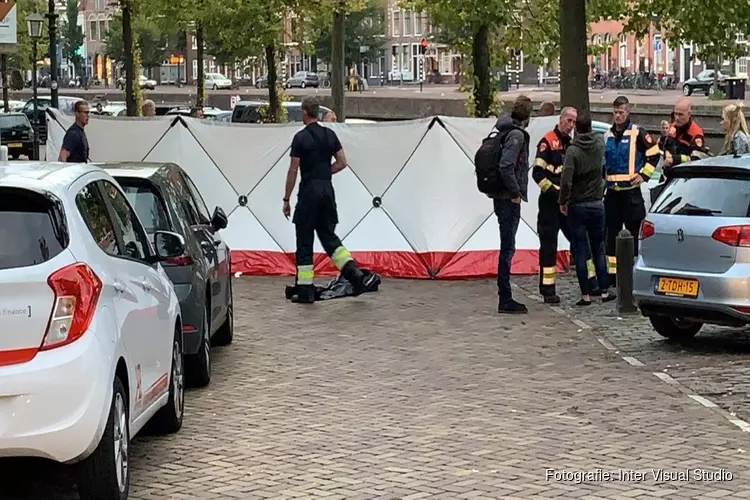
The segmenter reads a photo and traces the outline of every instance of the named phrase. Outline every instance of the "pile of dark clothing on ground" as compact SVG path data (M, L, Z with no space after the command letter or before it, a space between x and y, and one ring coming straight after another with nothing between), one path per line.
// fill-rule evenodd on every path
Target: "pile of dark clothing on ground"
M353 285L342 275L332 280L325 287L315 286L315 301L327 300L345 297L355 296ZM363 292L365 293L378 291L380 285L382 281L380 276L365 269L360 270L365 277L364 282L365 286ZM285 295L287 300L293 300L297 293L297 289L296 285L286 286Z

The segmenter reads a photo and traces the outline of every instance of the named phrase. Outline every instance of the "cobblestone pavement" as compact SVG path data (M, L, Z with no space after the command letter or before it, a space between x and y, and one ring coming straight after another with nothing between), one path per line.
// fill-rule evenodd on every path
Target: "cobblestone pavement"
M548 306L529 300L531 315L504 318L495 313L495 290L491 281L436 282L386 280L380 293L305 307L283 301L284 279L243 278L236 282L236 342L231 347L215 350L215 377L210 388L188 392L185 426L179 434L168 438L141 437L132 445L133 499L374 499L587 498L750 498L750 438L721 415L653 376L650 369L632 366L597 342L594 330L581 328ZM75 498L60 470L34 463L0 462L0 498L11 500L54 500ZM722 476L699 481L653 480L652 469L670 471L724 471ZM645 353L660 351L652 338L632 342L644 363L654 363ZM646 477L602 481L598 476L623 470L643 471ZM558 472L591 472L591 477L546 480L548 467ZM68 492L51 492L45 484L62 483ZM532 278L515 280L525 288ZM637 321L622 321L644 331ZM606 312L596 314L605 325Z
M625 316L616 313L616 305L597 302L583 310L572 305L581 297L577 283L572 275L563 275L558 286L558 292L563 300L560 308L570 317L583 321L592 327L594 335L605 339L625 356L633 357L645 365L641 370L664 373L694 392L711 400L734 417L750 422L750 330L745 329L705 326L692 342L682 344L667 340L655 332L647 319L638 314ZM514 281L525 294L539 301L535 277L522 277Z

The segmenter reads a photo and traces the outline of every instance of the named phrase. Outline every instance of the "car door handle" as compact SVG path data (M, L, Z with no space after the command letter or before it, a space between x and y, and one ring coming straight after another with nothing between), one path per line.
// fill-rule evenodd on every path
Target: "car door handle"
M127 290L126 286L122 283L118 281L115 281L113 286L117 293L125 293Z
M143 290L147 290L147 291L152 289L151 284L144 280L140 282L140 285L145 289Z

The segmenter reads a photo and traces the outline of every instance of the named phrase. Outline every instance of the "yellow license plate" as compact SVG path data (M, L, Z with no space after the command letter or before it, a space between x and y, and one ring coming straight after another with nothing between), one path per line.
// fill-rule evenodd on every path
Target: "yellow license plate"
M699 282L696 280L660 277L658 281L657 288L657 293L673 296L682 297L697 297L699 290Z
M19 148L23 146L23 144L21 143L9 143L8 146L10 148Z

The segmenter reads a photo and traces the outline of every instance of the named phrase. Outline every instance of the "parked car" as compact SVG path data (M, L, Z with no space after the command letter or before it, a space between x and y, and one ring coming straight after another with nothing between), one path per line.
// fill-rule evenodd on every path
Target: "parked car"
M190 116L190 114L192 107L188 106L182 106L180 107L176 107L168 111L165 115L171 116L175 115L186 116ZM212 118L220 113L224 113L225 111L215 107L206 106L202 109L204 118Z
M18 112L14 113L0 114L0 143L8 148L9 156L14 159L18 159L22 154L32 159L34 145L33 140L34 131L28 118L25 114Z
M634 296L643 315L648 317L655 330L664 337L683 340L694 337L705 323L732 326L750 325L750 293L746 280L750 272L750 155L740 157L719 156L679 165L672 168L669 180L650 210L640 229L640 254L636 261L634 279Z
M707 69L699 73L696 77L686 80L683 84L682 88L684 96L689 96L697 90L702 92L706 95L709 95L716 79L719 90L726 91L726 80L728 76L714 70Z
M148 234L153 235L160 231L170 231L181 235L185 242L185 253L162 263L173 283L183 311L184 352L186 356L186 375L192 386L207 386L211 379L210 347L231 344L233 337L233 307L229 250L219 234L228 224L227 216L219 206L211 214L193 181L178 165L167 163L121 163L102 165L121 185L128 199L138 214Z
M268 75L264 75L257 78L254 85L257 89L263 88L267 88L268 86Z
M228 123L231 122L232 115L232 111L221 111L221 112L214 115L212 117L215 121Z
M126 102L114 102L106 101L104 102L95 102L90 103L90 113L93 114L103 116L126 116Z
M232 111L231 122L238 123L258 123L260 120L260 114L259 110L263 106L268 104L263 101L238 101ZM302 122L302 117L301 102L285 101L281 104L287 109L287 122ZM319 120L331 109L320 105Z
M304 71L295 72L294 75L286 81L286 88L293 88L297 87L303 89L307 87L312 87L316 88L320 86L320 82L319 77L317 73Z
M39 96L37 100L37 116L34 115L34 102L33 98L27 101L22 110L38 133L42 144L46 143L47 135L47 127L45 113L47 108L51 106L51 98L48 96ZM76 102L85 100L79 97L59 96L58 99L59 111L63 114L72 116L74 113L74 106Z
M0 441L0 457L40 457L74 464L80 474L78 489L80 500L127 499L130 481L128 442L148 423L156 433L175 433L182 427L184 403L182 339L182 322L178 298L160 262L182 255L185 249L184 237L170 231L156 231L150 240L121 189L109 175L94 165L31 162L0 167L0 300L4 314L0 315L0 406L4 417Z
M204 80L204 87L208 89L218 90L219 89L232 89L232 80L228 79L223 75L219 73L206 73Z
M155 80L147 78L145 75L138 75L138 83L141 89L155 90L157 83ZM126 78L123 74L116 82L116 87L121 90L124 90L126 85Z

